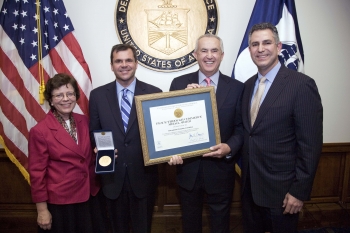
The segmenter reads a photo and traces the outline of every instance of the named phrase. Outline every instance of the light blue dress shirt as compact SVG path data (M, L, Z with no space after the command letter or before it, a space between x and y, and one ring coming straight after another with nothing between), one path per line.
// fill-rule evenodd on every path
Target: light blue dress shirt
M133 99L135 91L136 81L136 77L131 84L127 87L126 87L129 91L127 93L127 97L129 101L131 106L132 106L133 102ZM121 101L123 93L123 89L125 88L116 81L116 87L118 98L119 108L121 108Z
M262 76L258 71L258 78L255 83L254 89L251 100L251 104L252 104L253 98L257 90L260 80L262 77L266 77L265 86L264 92L261 98L260 105L258 106L260 106L266 96L266 95L272 84L281 66L280 62L278 62L275 67L274 67L264 76Z
M211 79L210 86L214 86L215 88L215 93L216 91L219 79L219 76L220 74L218 70L215 74L210 77L207 77ZM208 78L200 71L199 70L198 81L199 85L202 86L206 87L207 85L206 80L205 82L205 78Z

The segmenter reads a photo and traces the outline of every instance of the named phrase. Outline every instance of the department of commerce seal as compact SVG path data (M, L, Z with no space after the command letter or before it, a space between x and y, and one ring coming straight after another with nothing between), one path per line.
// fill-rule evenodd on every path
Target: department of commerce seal
M99 165L103 167L109 166L111 164L112 160L109 156L105 155L106 156L102 156L99 160Z
M178 118L181 118L183 115L183 110L181 109L176 109L174 112L174 116Z
M216 0L192 0L188 1L174 0L117 0L115 18L115 23L118 36L121 43L129 44L135 47L137 52L137 58L140 64L152 70L167 72L175 71L184 69L196 64L196 60L192 54L195 46L196 39L200 36L207 33L217 34L219 17Z

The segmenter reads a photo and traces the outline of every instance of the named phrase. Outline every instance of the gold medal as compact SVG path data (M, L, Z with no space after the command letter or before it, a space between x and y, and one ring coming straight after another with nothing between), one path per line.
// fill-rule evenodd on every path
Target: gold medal
M105 167L111 164L112 160L109 156L105 155L106 156L102 156L99 160L99 165L102 165L100 166Z

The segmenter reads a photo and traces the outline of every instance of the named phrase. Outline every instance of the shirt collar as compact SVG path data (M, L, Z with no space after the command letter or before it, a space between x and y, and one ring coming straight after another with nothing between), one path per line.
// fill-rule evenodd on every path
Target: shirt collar
M126 88L132 93L134 94L136 85L136 76L135 78L131 84L127 87L124 87L116 81L116 85L117 93L123 92L121 91L125 88Z
M258 83L261 78L262 77L266 77L267 80L271 83L273 82L281 66L280 62L278 62L265 76L261 75L258 71L258 79L257 81Z
M211 76L209 77L216 87L218 84L219 76L220 74L219 70ZM199 84L203 82L205 78L207 78L199 69L198 82Z

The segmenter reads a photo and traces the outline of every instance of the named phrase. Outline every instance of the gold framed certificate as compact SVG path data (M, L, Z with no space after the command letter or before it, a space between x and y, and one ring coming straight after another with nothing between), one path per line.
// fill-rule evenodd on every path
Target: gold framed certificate
M201 155L210 152L209 147L218 144L221 142L219 126L215 93L214 87L204 87L194 89L174 91L169 92L135 96L135 101L140 132L144 162L145 166L166 162L168 162L173 155L178 155L183 158L187 158Z

